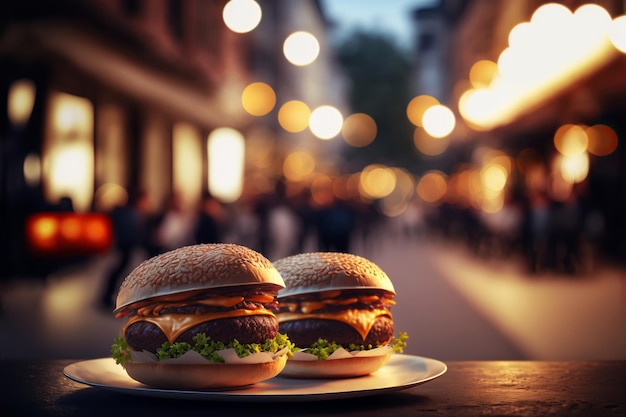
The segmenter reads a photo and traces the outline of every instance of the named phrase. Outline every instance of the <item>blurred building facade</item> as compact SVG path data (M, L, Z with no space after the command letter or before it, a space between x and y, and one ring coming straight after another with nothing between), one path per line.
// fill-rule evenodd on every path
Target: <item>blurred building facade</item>
M56 2L28 0L19 2L3 2L0 6L0 86L1 90L0 153L0 188L2 205L0 234L3 254L17 271L26 264L25 221L32 212L61 210L60 203L68 200L75 212L108 211L130 197L142 193L148 196L149 211L162 211L171 197L177 196L189 210L195 208L208 188L207 135L219 127L235 129L251 142L266 153L276 151L276 125L252 117L242 106L242 91L252 81L267 81L283 97L292 96L315 103L322 102L324 70L309 71L309 82L303 82L301 73L289 73L280 52L274 50L288 31L304 27L323 38L324 25L322 13L316 2L263 2L264 23L255 34L235 33L226 27L221 14L227 0L96 0L92 1L64 0ZM275 166L283 161L274 161L261 174L277 176ZM256 162L248 155L248 165ZM307 6L306 14L297 8ZM321 65L329 65L327 56Z
M481 165L480 160L489 150L499 152L514 162L509 178L510 190L504 200L517 203L528 219L531 202L529 194L541 191L550 206L560 208L576 204L582 215L575 219L580 233L604 255L621 262L626 254L626 218L622 215L626 209L626 127L623 116L626 106L626 82L622 75L626 69L626 55L615 50L606 53L598 60L572 75L566 74L550 87L542 90L515 114L502 122L486 127L476 126L464 118L459 109L463 93L472 88L471 71L478 61L487 61L495 67L504 51L511 46L511 31L520 23L529 23L536 10L551 1L497 2L486 0L442 0L427 8L414 10L417 31L415 52L416 59L415 94L429 94L456 111L457 125L450 139L450 148L440 160L441 168L452 178L460 178L458 174L469 166ZM560 156L555 145L557 131L565 126L587 128L600 125L618 138L615 149L601 156L589 155L584 176L566 184L559 184L553 170ZM626 13L624 1L574 1L557 2L559 6L565 6L573 13L586 5L595 16L608 12L613 19ZM478 216L488 217L493 215L460 198L452 205L462 209L473 206ZM529 60L518 64L519 69L530 74L538 63ZM591 36L596 29L580 26L578 33ZM531 175L529 165L541 166L543 174ZM583 49L583 41L574 45L564 45L563 49ZM557 36L565 30L555 25L549 33ZM548 36L538 40L535 49L539 51L542 42L549 42ZM603 6L605 12L599 12L590 6ZM517 237L522 242L523 229Z

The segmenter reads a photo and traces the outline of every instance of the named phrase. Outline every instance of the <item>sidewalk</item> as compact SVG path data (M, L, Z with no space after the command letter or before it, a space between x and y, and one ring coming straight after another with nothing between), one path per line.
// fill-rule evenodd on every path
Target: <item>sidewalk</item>
M524 352L529 358L541 360L614 359L626 359L626 271L601 264L592 272L576 276L554 273L540 273L532 276L524 272L520 260L493 260L488 263L471 257L465 249L450 249L433 254L434 266L448 282L498 329Z

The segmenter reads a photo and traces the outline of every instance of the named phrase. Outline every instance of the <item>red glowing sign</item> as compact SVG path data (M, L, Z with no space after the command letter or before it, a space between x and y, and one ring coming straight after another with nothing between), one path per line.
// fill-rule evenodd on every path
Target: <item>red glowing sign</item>
M103 253L110 248L112 241L112 230L110 218L104 214L94 213L38 213L29 217L26 226L26 236L29 248L32 252L40 255L67 256L85 255Z

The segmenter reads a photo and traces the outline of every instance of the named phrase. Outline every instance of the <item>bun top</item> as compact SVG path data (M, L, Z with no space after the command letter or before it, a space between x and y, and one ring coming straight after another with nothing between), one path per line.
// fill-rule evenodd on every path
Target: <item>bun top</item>
M313 252L311 253L304 253L288 257L275 261L274 265L285 281L286 288L280 291L278 298L293 295L311 293L328 290L347 289L379 289L389 291L395 295L395 290L391 281L384 271L374 263L362 257L352 254L332 252Z
M232 244L200 244L180 248L158 255L143 262L128 275L120 286L116 301L116 311L135 302L149 298L187 291L244 285L271 284L284 288L285 284L282 278L270 261L258 252L243 246Z

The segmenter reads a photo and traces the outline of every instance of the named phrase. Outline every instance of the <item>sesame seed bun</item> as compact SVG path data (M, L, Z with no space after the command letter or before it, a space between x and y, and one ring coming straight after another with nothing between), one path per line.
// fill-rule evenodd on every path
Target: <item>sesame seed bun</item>
M138 301L154 297L179 293L180 292L234 286L262 284L272 284L284 289L285 284L282 278L270 261L258 252L243 246L232 244L203 244L183 247L167 252L144 261L128 275L120 287L116 301L116 312Z
M274 265L284 280L286 287L280 291L279 298L329 290L358 289L363 288L385 290L395 294L395 289L390 279L382 269L368 259L352 254L332 252L314 252L310 253L304 253L288 257L275 261Z

